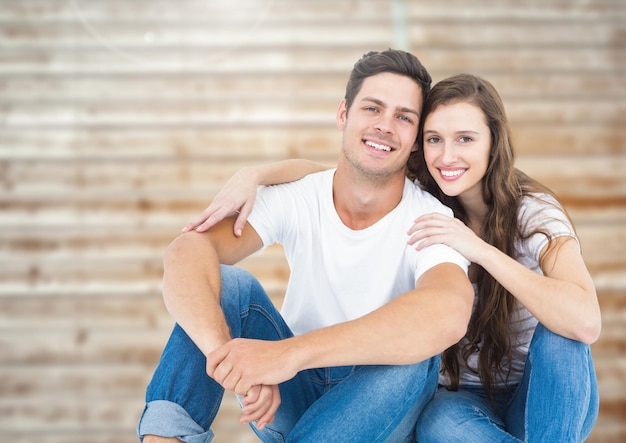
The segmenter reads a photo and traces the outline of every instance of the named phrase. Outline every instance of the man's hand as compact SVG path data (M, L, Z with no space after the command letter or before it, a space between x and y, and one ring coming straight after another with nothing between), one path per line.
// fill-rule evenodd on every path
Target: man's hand
M259 385L277 385L296 376L298 369L294 367L287 350L289 340L269 341L236 338L216 349L207 355L207 374L227 390L232 391L244 397L251 387Z
M276 412L281 402L280 393L278 386L274 385L269 386L265 385L257 385L249 389L247 393L242 399L242 414L240 420L241 423L245 424L256 421L256 425L257 429L261 430L268 424L272 423Z
M297 369L289 369L289 363L286 358L285 341L266 341L237 338L228 342L207 355L207 374L226 389L241 395L243 404L241 422L248 423L255 421L258 429L263 429L265 425L273 422L275 413L281 402L278 384L294 377L297 373Z

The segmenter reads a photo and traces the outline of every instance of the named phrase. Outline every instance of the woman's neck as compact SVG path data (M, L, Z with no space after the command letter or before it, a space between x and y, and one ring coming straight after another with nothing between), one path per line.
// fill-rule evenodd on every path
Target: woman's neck
M487 205L482 199L482 197L478 197L473 199L466 199L458 198L465 212L467 218L466 221L467 226L475 233L480 236L484 222L489 211L489 207Z

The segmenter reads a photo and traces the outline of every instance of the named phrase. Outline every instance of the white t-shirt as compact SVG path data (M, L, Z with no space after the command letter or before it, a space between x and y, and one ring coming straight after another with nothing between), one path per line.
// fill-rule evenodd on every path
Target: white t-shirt
M556 200L551 196L544 194L538 194L533 197L524 197L518 212L518 220L523 236L537 229L548 233L551 238L569 236L578 240L572 226ZM505 364L505 368L510 364L511 370L508 381L509 386L521 382L531 340L538 322L536 318L527 310L525 306L518 302L511 321L510 327L512 350L512 363ZM517 241L515 245L517 261L538 274L543 275L539 263L540 253L548 242L548 237L540 233L536 233L524 241ZM468 360L468 365L472 370L462 364L460 368L460 386L479 386L481 383L478 375L475 371L478 366L478 353L473 353ZM504 379L507 372L503 372L497 380L497 386L504 386ZM449 383L447 376L442 375L439 382L445 385ZM468 342L465 338L460 342L461 346Z
M307 176L296 182L261 188L249 221L261 238L265 247L276 242L283 245L291 273L281 313L294 334L301 334L312 330L355 319L380 307L399 295L415 288L416 280L429 268L444 262L455 263L467 271L468 261L453 249L443 245L435 245L417 253L412 245L407 245L407 230L417 216L432 212L441 212L451 216L451 210L407 179L401 202L390 213L368 228L356 231L344 226L335 209L332 194L334 169Z

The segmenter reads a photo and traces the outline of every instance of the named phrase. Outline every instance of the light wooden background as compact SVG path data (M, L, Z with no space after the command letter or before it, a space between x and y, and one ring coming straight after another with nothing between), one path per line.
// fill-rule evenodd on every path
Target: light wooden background
M135 424L143 406L143 392L172 324L160 298L161 252L188 219L206 206L221 184L242 165L295 157L335 162L340 134L334 125L334 113L352 65L365 51L391 47L411 49L425 64L436 80L465 70L491 79L503 96L515 134L520 167L553 188L560 195L575 220L602 305L604 328L600 340L593 346L602 394L601 416L589 442L626 441L626 85L626 3L622 0L436 1L366 0L245 0L234 2L211 0L0 0L0 433L0 442L76 443L133 442ZM280 248L243 263L259 276L279 304L287 273ZM218 442L254 442L251 431L237 424L237 409L229 397L215 427Z

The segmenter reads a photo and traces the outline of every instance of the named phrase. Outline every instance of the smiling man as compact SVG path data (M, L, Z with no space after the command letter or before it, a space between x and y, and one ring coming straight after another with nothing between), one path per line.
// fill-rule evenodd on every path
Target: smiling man
M435 212L451 215L451 211L406 178L406 162L414 150L422 104L432 79L416 57L403 51L369 52L356 63L336 115L337 127L344 132L337 168L311 175L295 182L260 189L253 211L240 236L233 235L234 216L226 219L204 233L188 232L175 239L166 252L163 292L166 305L177 323L146 393L147 404L137 430L144 442L180 441L209 442L214 436L210 429L225 390L236 392L242 402L242 422L249 423L262 441L332 442L412 440L417 416L436 390L440 353L465 335L474 294L467 277L467 260L445 245L436 245L417 251L407 245L406 226L419 215ZM253 276L231 265L270 244L282 243L291 272L282 311L278 312Z

